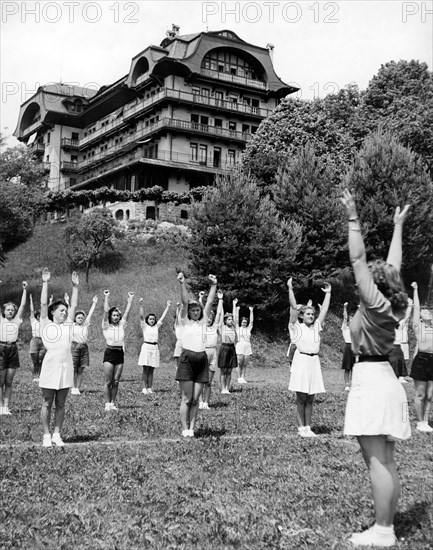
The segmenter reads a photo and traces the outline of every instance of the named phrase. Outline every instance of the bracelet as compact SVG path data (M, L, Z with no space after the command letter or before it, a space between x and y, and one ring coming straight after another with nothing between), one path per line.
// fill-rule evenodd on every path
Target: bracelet
M361 232L361 229L359 228L355 228L349 227L349 232L350 230L353 231Z
M350 222L351 221L355 221L359 219L359 218L358 216L355 216L350 218L349 219L348 221Z

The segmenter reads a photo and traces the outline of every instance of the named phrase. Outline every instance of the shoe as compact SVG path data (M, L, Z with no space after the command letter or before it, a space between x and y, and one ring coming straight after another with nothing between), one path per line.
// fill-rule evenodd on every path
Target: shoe
M52 442L51 435L49 434L44 434L43 437L43 441L42 446L45 447L52 447Z
M51 436L51 442L55 444L55 445L59 447L63 447L65 445L60 435L60 433L56 432Z
M416 430L426 433L430 433L433 432L433 430L426 421L420 421L422 422L417 422Z
M241 383L246 384L248 383L244 377L242 377L242 381L244 381Z
M114 403L110 403L110 410L116 411L118 410L118 406L117 408Z
M209 409L209 406L207 402L202 402L201 405L202 405L201 408L205 410Z
M182 437L189 437L190 433L189 435L189 430L185 429L187 430L182 430Z
M401 384L406 384L409 382L403 377L399 377L399 380Z
M344 390L346 391L350 391L350 386L345 386Z
M194 431L195 430L191 429L186 431L188 431L188 436L190 437L194 437Z
M306 428L305 426L302 426L298 427L298 434L302 437L308 437L306 433Z
M203 402L199 402L199 410L201 410L205 408L204 405L204 403Z
M77 388L72 388L71 390L71 394L74 395L81 395L81 393L79 389Z
M7 407L3 407L2 410L1 414L4 415L12 415L11 411L10 411L9 407L5 406Z
M110 411L111 409L111 403L106 403L105 406L105 411Z
M316 435L312 430L310 426L305 426L305 436L308 437L317 437L317 433Z
M153 394L154 393L152 389L153 388L148 388L147 391L148 394Z
M38 377L34 377L33 380L33 382L37 383L38 381L39 383L39 378Z
M147 394L148 392L147 388L143 388L142 391L143 394Z
M386 547L390 547L394 546L397 542L397 540L393 530L389 533L384 534L380 532L377 532L377 527L380 531L381 527L375 525L367 530L361 533L355 533L349 538L349 542L354 546L369 546Z
M243 379L244 378L240 377L237 379L237 383L239 384L243 384Z

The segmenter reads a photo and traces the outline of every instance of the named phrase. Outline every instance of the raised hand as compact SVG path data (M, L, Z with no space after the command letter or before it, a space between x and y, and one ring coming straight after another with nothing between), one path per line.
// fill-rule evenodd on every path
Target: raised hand
M402 211L400 211L400 207L397 207L394 216L394 223L395 225L399 224L403 224L410 206L409 204L406 204Z
M325 283L324 287L321 288L322 291L326 293L330 293L332 288L330 284L329 283Z
M218 290L217 293L217 298L220 299L218 300L223 299L223 292L220 290Z
M23 290L27 289L28 285L27 281L23 281L22 284L22 286Z
M179 272L177 276L177 281L178 279L179 283L183 284L185 280L184 274L181 272Z
M98 301L98 297L96 294L93 298L93 300L92 300L95 305Z
M48 268L44 267L42 271L42 281L44 282L48 282L50 279L50 273L48 269Z
M341 201L346 208L346 212L349 219L358 217L357 214L356 206L354 198L348 189L345 189L341 198Z
M140 306L142 306L144 302L143 298L140 298L139 301Z
M292 278L289 278L287 282L287 285L289 289L293 289L293 282Z
M217 279L215 275L209 274L209 276L208 276L210 281L212 285L217 285Z
M132 302L134 295L134 293L132 292L128 292L128 301Z
M108 298L110 294L110 291L108 290L104 290L104 293L103 293L106 298Z
M75 271L73 272L72 273L72 285L74 286L78 286L79 284L79 279L78 275Z
M411 286L414 290L417 290L418 289L418 285L417 282L413 282L412 281Z
M169 307L173 304L172 303L169 299L166 303L167 307Z

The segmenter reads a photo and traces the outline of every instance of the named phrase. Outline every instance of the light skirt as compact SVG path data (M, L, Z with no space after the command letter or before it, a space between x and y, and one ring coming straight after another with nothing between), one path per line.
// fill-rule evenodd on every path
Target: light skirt
M151 367L156 368L160 367L160 354L159 350L158 345L154 345L143 343L139 357L138 361L138 365L147 366Z
M317 355L313 356L302 354L296 349L292 364L289 386L289 390L304 393L311 395L326 392L323 381L319 358Z
M345 435L385 435L391 440L403 440L409 438L411 434L408 405L408 400L404 388L396 376L389 362L367 362L355 363L352 374L352 383L347 402L344 431Z
M236 354L239 355L243 355L247 356L252 355L252 352L251 343L246 341L240 341L235 344L236 349Z

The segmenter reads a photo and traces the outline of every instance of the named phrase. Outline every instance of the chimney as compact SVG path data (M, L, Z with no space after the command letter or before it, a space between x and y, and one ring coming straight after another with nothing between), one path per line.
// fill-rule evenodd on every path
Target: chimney
M179 36L180 27L178 25L174 24L172 24L172 31L174 34L174 36Z
M275 48L274 44L268 43L266 46L267 50L268 49L271 61L273 61L274 52L274 48Z

